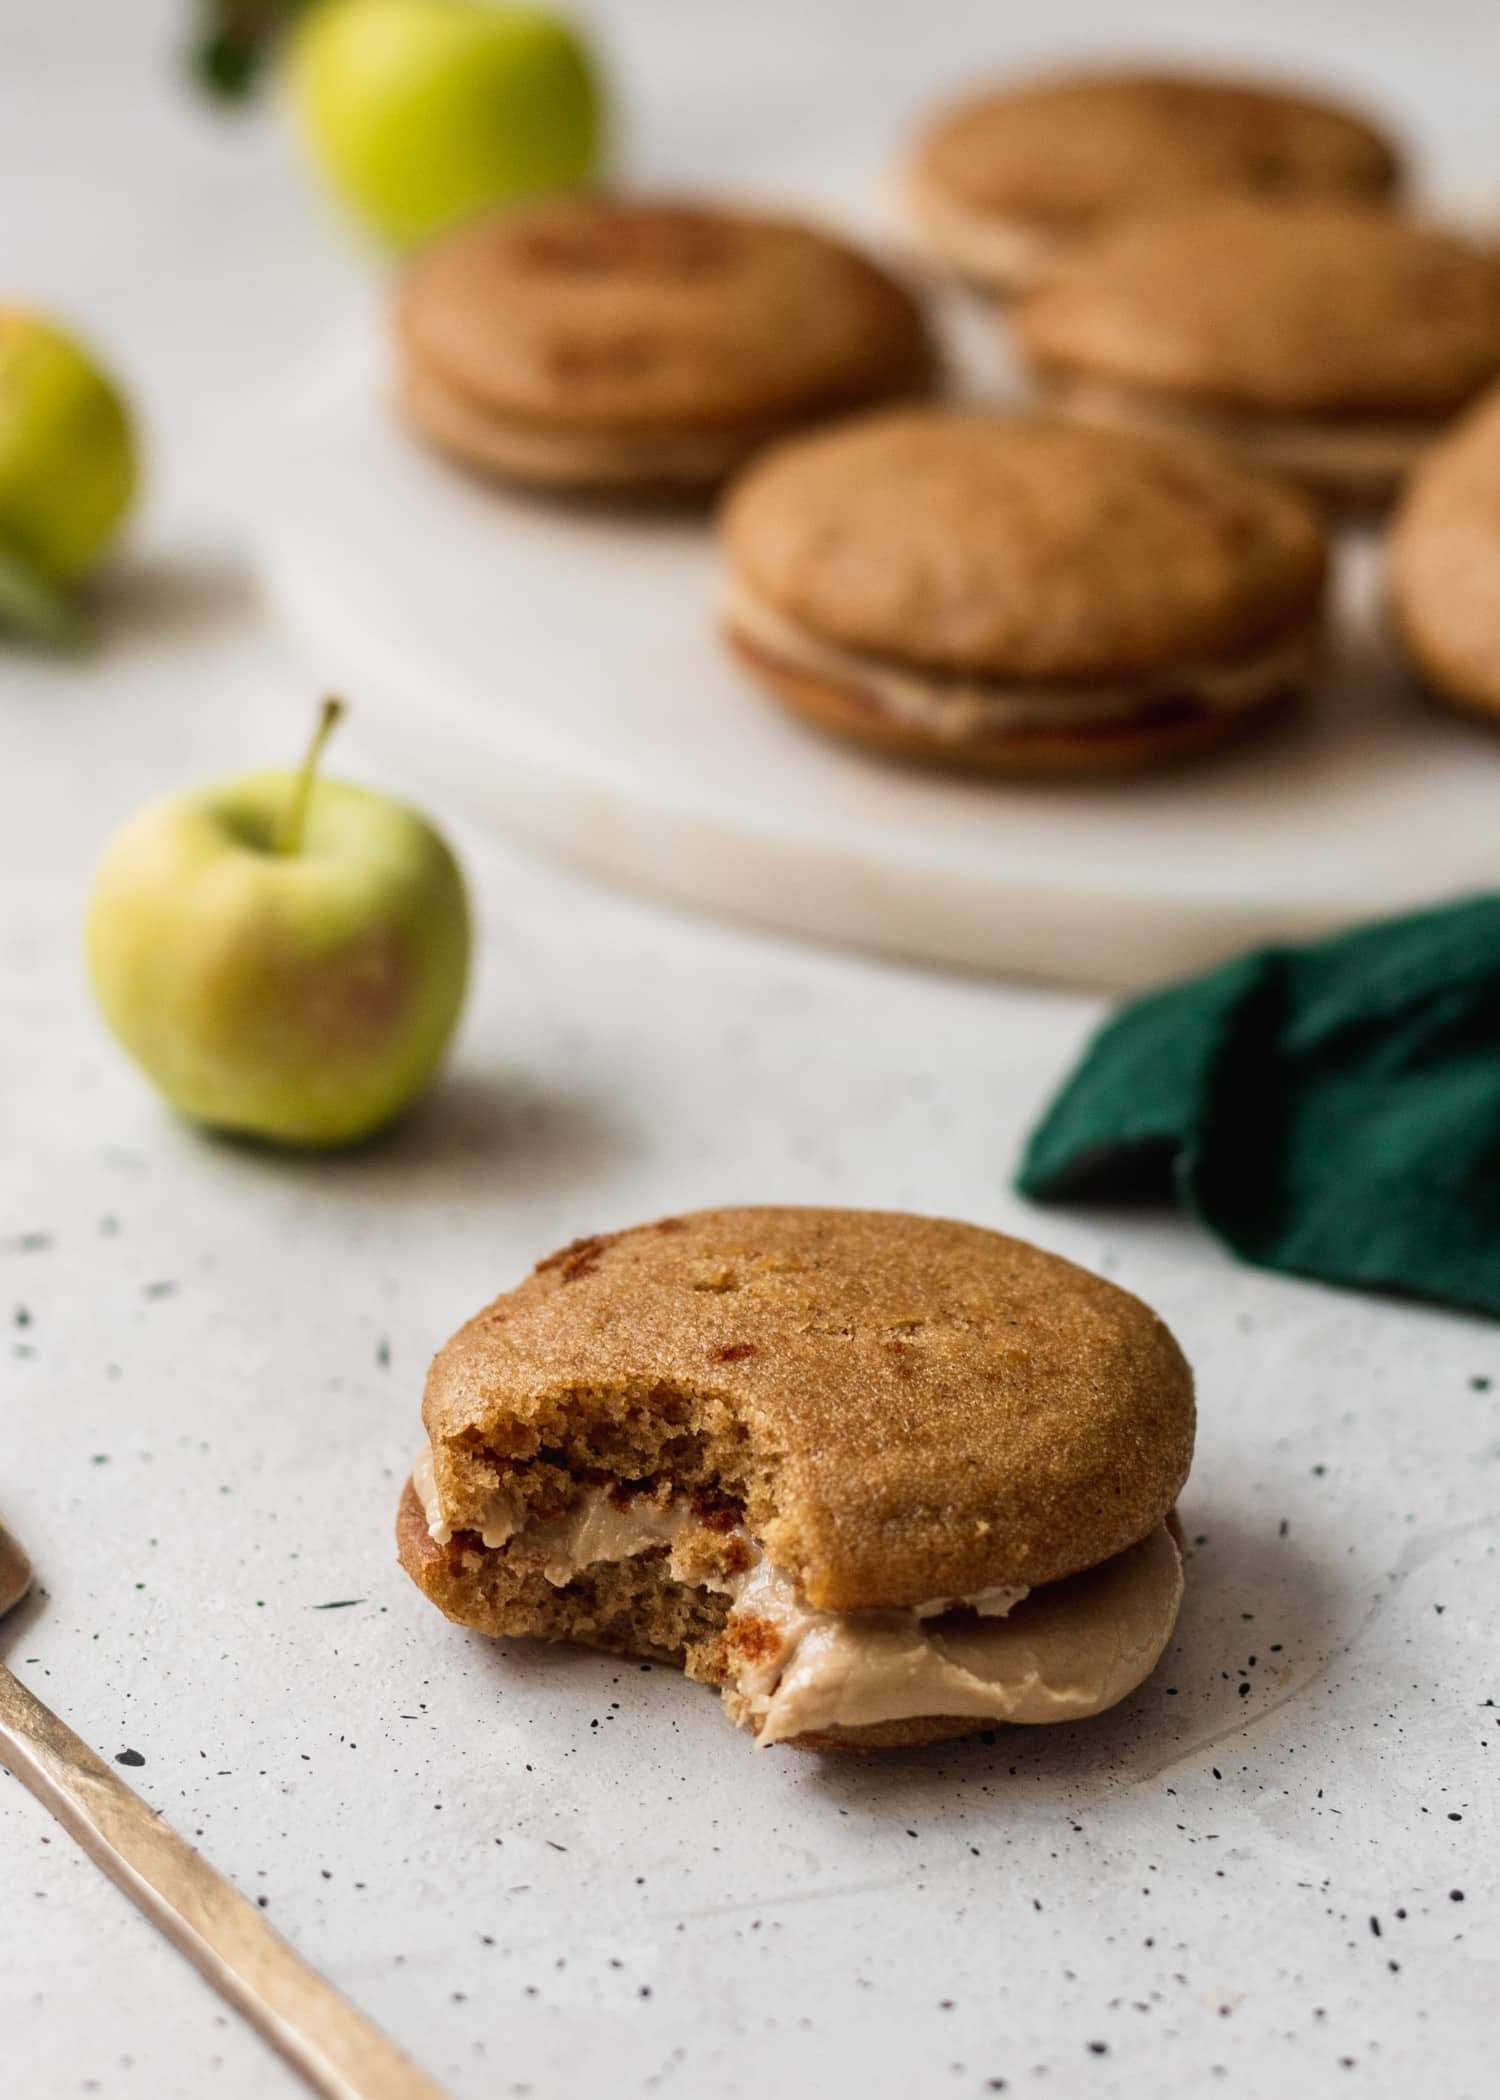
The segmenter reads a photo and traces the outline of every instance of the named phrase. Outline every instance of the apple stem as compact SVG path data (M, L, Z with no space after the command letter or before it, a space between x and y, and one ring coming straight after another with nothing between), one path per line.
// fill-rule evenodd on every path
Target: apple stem
M343 700L330 696L324 699L314 731L295 782L292 795L273 837L273 851L279 855L295 855L301 850L305 826L318 767L329 737L345 711Z

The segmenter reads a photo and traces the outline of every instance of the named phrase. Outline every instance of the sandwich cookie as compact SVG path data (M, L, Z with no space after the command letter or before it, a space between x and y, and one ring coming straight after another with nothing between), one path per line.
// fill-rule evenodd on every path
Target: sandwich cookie
M1500 416L1500 389L1494 390L1436 447L1413 479L1396 514L1388 543L1388 583L1395 630L1410 660L1437 695L1462 708L1500 722Z
M939 115L919 140L908 164L906 186L910 207L942 264L986 291L1007 294L1038 282L1083 238L1135 210L1223 190L1292 198L1379 199L1392 192L1400 176L1397 149L1381 131L1349 109L1263 85L1209 77L1131 72L1074 76L983 94Z
M699 205L596 197L558 198L474 220L441 237L409 266L395 308L400 404L414 430L464 466L553 488L624 492L679 491L711 487L771 435L818 417L929 390L937 365L920 308L897 282L860 253L804 225Z
M1016 341L1048 405L1080 420L1136 430L1172 431L1211 438L1339 503L1368 508L1387 499L1452 417L1500 372L1500 255L1390 213L1336 205L1299 206L1220 198L1152 213L1099 235L1061 274L1019 303L1012 316Z
M721 1691L728 1716L763 1743L858 1749L925 1742L994 1725L1082 1719L1119 1702L1152 1671L1174 1628L1183 1586L1174 1504L1189 1470L1195 1426L1191 1374L1166 1327L1133 1296L1031 1245L970 1226L897 1214L749 1208L700 1213L578 1242L550 1258L453 1337L432 1365L423 1411L429 1441L400 1505L397 1540L406 1571L453 1621L490 1635L525 1635L669 1661Z
M1070 776L1144 768L1221 744L1263 722L1307 683L1318 640L1325 573L1325 538L1314 508L1298 493L1240 468L1213 449L1176 440L1078 429L1057 421L988 410L892 411L776 446L731 488L721 524L727 572L722 617L728 644L763 687L807 723L889 755L1002 774Z

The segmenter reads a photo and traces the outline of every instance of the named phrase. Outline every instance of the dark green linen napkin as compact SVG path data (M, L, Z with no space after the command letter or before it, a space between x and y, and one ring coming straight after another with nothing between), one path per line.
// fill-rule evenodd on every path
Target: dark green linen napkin
M1133 1202L1175 1196L1244 1260L1338 1284L1403 1292L1500 1317L1500 896L1485 896L1364 927L1314 946L1266 948L1126 1005L1099 1032L1030 1137L1016 1181L1021 1193L1040 1202Z

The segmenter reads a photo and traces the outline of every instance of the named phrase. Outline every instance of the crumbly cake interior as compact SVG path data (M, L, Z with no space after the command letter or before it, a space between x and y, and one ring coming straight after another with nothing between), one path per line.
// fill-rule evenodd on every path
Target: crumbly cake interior
M532 1464L490 1469L503 1485L490 1492L476 1529L457 1529L449 1539L419 1490L413 1495L431 1552L424 1552L423 1585L449 1615L481 1633L573 1643L673 1663L697 1681L723 1686L732 1674L726 1629L736 1585L752 1565L742 1502L700 1477L691 1485L680 1476L623 1479L593 1463L571 1472L554 1446ZM677 1512L671 1538L621 1556L563 1570L548 1564L545 1541L589 1496L599 1497L644 1528Z
M731 1595L707 1582L729 1580L747 1565L742 1538L770 1508L769 1467L755 1464L743 1422L721 1401L644 1384L635 1395L572 1389L539 1407L532 1422L511 1420L432 1451L433 1489L457 1535L452 1543L467 1579L463 1622L486 1632L572 1642L672 1661L699 1681L723 1685L729 1670L723 1642ZM563 1587L504 1548L516 1534L561 1519L590 1489L633 1508L690 1505L693 1518L670 1546L579 1569Z
M722 1636L730 1605L729 1596L670 1576L666 1550L580 1570L565 1587L554 1586L538 1568L526 1569L502 1554L461 1539L449 1550L456 1574L463 1578L465 1623L484 1633L576 1644L671 1663L702 1682L723 1683Z
M770 1514L773 1456L763 1446L757 1461L743 1422L725 1401L643 1381L637 1390L599 1392L571 1387L537 1403L530 1420L504 1419L482 1434L470 1430L440 1444L433 1453L437 1492L453 1528L492 1529L496 1505L513 1509L519 1519L545 1519L568 1509L582 1487L602 1485L629 1495L693 1497L707 1511L726 1512L755 1531Z

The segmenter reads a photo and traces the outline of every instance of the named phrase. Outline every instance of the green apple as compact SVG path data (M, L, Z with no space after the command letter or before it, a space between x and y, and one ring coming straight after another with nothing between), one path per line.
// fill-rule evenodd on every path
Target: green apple
M463 1003L470 945L469 915L460 870L442 837L417 811L357 786L315 777L321 747L340 709L329 701L301 772L264 771L159 800L138 811L110 841L97 873L87 921L88 958L95 993L110 1028L175 1109L193 1121L291 1146L324 1147L353 1143L388 1123L423 1090L443 1054Z
M131 505L137 485L136 447L129 411L112 381L75 340L39 315L0 306L0 620L42 639L67 639L74 622L72 587L105 553Z
M542 9L469 0L318 0L295 33L290 73L300 119L313 154L333 188L382 241L397 248L409 246L468 213L535 192L578 185L594 174L601 126L600 98L595 69L580 39L564 20Z

